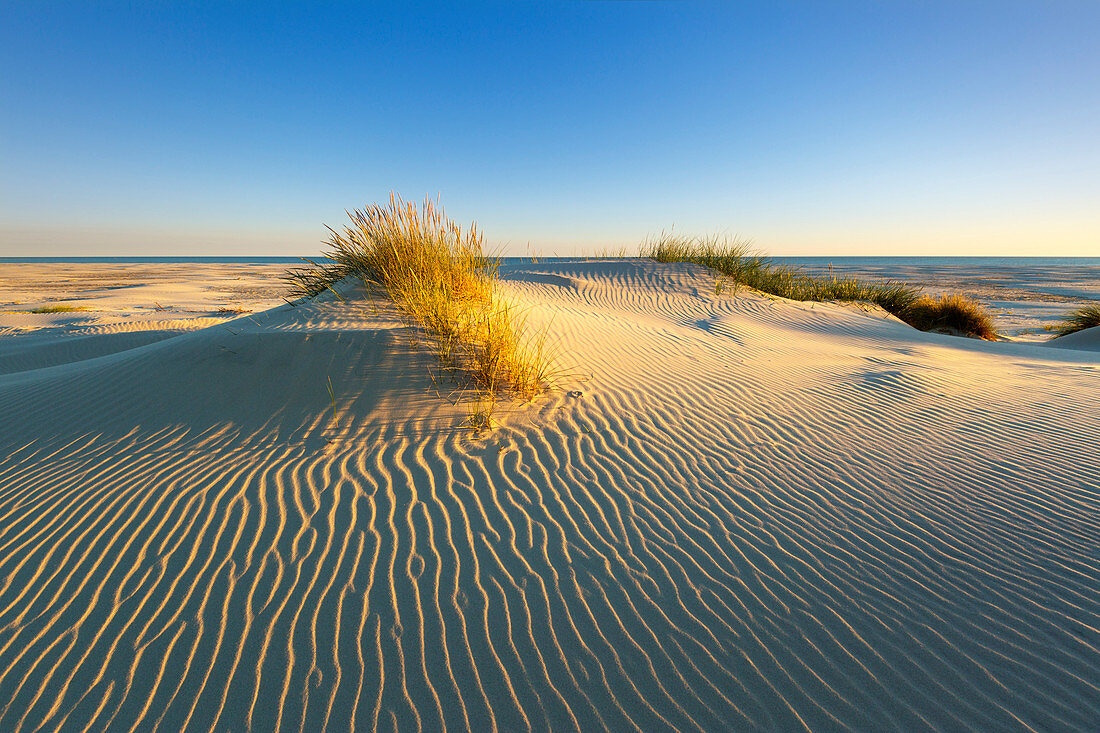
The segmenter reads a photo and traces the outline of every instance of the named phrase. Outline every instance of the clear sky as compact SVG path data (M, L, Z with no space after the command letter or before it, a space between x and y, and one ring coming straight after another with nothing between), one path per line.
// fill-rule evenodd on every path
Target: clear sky
M424 3L0 2L0 256L312 254L320 250L324 224L341 225L346 209L385 199L392 188L410 200L437 194L453 219L476 220L503 254L565 254L628 245L662 229L739 234L774 255L1100 255L1100 1L780 2L609 1Z

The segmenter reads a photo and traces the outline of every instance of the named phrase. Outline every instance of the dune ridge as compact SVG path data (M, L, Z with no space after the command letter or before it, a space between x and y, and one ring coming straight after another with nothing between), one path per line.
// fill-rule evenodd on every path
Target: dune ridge
M121 350L0 377L0 730L437 730L747 730L1085 730L1100 713L1100 353L920 334L879 311L827 304L792 303L747 292L719 297L702 268L637 261L580 261L504 268L500 286L539 324L552 323L575 381L529 405L511 405L496 432L477 436L462 428L463 409L440 398L430 378L431 359L408 344L401 321L347 283L346 301L325 297Z

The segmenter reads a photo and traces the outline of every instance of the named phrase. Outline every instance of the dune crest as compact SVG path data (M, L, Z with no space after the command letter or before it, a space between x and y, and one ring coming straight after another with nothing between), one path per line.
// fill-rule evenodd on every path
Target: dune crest
M1100 713L1100 354L920 333L878 312L820 303L793 303L746 292L718 297L702 268L630 260L529 264L502 271L501 286L528 314L532 327L551 322L571 383L531 404L509 406L495 432L473 437L432 376L432 358L413 349L398 318L360 291L266 311L221 326L77 352L20 352L0 390L0 730L250 730L439 729L508 730L1087 729Z

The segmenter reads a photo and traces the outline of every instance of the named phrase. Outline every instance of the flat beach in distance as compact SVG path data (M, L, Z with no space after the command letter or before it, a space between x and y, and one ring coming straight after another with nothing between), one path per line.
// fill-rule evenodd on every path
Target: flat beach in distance
M0 730L904 730L1091 730L1100 718L1100 336L1094 328L1048 343L1042 324L1096 295L1086 276L1056 293L1055 275L984 283L1011 339L993 342L918 331L875 306L787 300L745 288L716 294L714 275L698 265L622 259L507 260L498 286L535 329L546 328L560 374L557 387L532 399L501 402L493 430L477 432L391 305L349 278L311 300L290 301L282 263L0 263ZM973 278L938 276L944 293Z
M818 276L852 276L862 278L893 279L919 286L929 295L957 294L974 299L990 311L997 329L1003 335L1014 340L1042 342L1051 338L1050 326L1064 317L1068 311L1100 302L1100 257L834 257L775 257L778 262L792 265Z

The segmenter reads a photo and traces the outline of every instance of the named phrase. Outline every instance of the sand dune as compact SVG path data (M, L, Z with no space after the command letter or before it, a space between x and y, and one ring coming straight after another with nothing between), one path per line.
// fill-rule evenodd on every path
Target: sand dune
M1088 730L1100 712L1100 352L920 334L879 311L850 306L792 303L746 292L718 297L701 269L639 261L581 261L506 268L503 286L536 324L551 323L571 382L532 404L511 406L495 433L475 437L460 426L464 410L438 397L427 357L413 349L393 313L347 283L344 297L275 308L200 330L151 329L155 335L107 344L110 333L87 333L69 346L29 343L0 353L0 622L0 730L639 730Z
M1048 342L1049 347L1083 350L1100 351L1100 327L1092 327L1056 338Z

